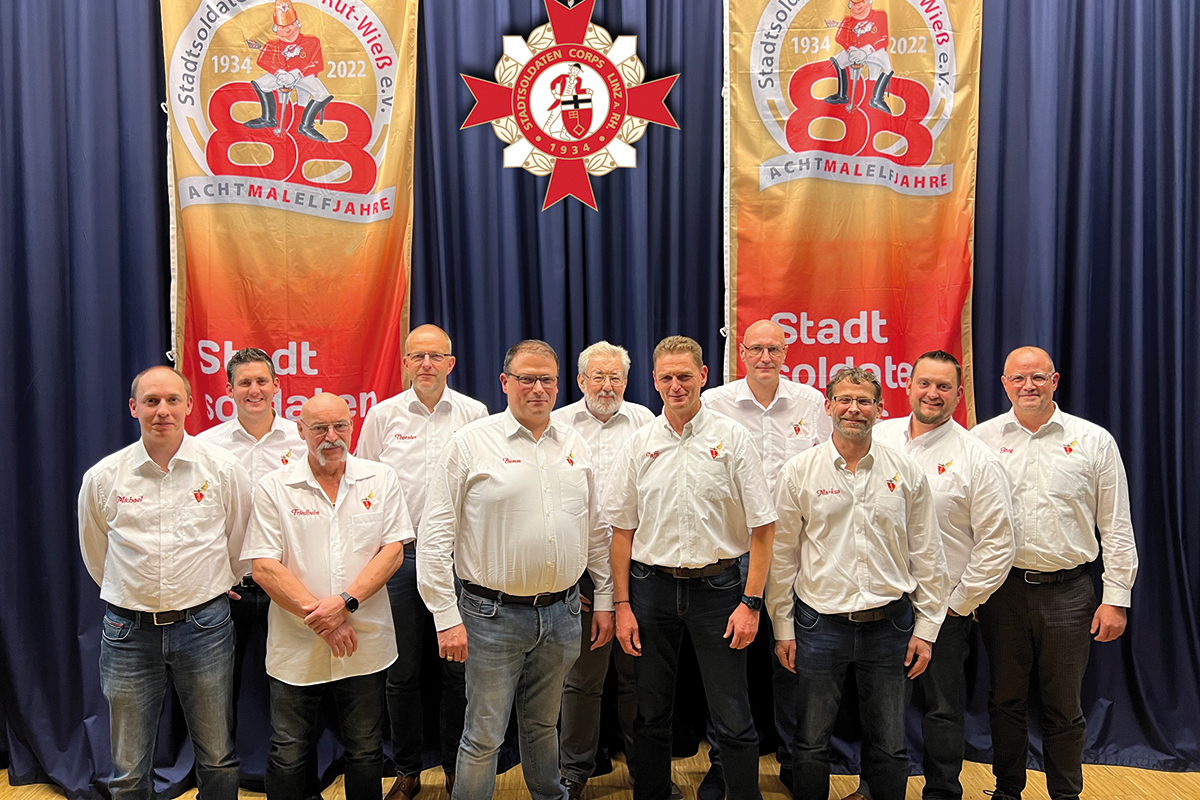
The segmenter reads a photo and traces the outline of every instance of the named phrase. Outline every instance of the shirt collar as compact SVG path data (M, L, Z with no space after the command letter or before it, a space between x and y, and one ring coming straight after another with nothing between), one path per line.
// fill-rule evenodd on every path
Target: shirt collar
M744 378L739 381L740 385L737 390L734 398L736 403L750 403L760 408L769 409L777 403L783 404L787 402L789 398L785 393L783 386L784 380L781 378L771 403L764 407L758 401L749 385L748 379Z
M503 428L506 438L512 438L524 432L532 442L533 440L532 432L519 422L512 413L510 408L506 407L503 413ZM561 438L562 431L559 425L551 418L543 435L550 435L552 439L557 440Z
M707 407L701 404L699 411L689 422L684 424L684 433L687 434L690 430L690 435L695 436L702 432L706 427L712 413ZM660 415L663 427L675 435L675 431L666 416L665 411Z
M445 386L433 412L431 412L420 399L412 387L404 391L401 396L402 400L407 403L407 407L411 410L429 417L438 409L451 405L451 401L450 396L452 391L449 386Z
M952 418L947 420L936 428L921 435L914 439L911 434L912 415L910 414L905 420L903 430L904 442L909 443L915 442L920 446L925 447L932 446L937 443L949 433L955 423Z
M836 468L841 469L845 469L846 462L844 458L837 449L832 438L818 446L827 447L825 457L831 461ZM872 468L875 458L875 453L878 443L872 438L870 449L858 462L858 466L866 468Z
M591 411L587 404L586 397L578 401L578 406L571 416L577 420L583 417L589 418L598 424L605 425L609 423L614 419L618 417L630 418L627 407L628 403L622 399L621 405L613 415L607 422L602 422Z
M185 432L184 437L178 450L171 458L171 463L177 460L193 463L197 463L197 455L195 446L193 442L193 437ZM135 445L133 453L134 459L134 467L139 468L147 463L151 464L155 463L148 453L143 439L139 438Z
M264 436L264 440L268 437L277 432L282 432L285 436L287 433L286 425L295 425L295 422L288 422L284 420L281 414L274 413L271 427ZM239 417L235 416L233 420L235 433L247 437L252 441L256 441L252 435L246 430Z
M1020 423L1015 413L1015 409L1011 408L1005 414L1004 428L1012 427L1024 431L1032 437L1044 431L1049 429L1051 425L1056 425L1061 429L1065 430L1065 414L1055 402L1055 408L1049 420L1037 431L1031 432Z

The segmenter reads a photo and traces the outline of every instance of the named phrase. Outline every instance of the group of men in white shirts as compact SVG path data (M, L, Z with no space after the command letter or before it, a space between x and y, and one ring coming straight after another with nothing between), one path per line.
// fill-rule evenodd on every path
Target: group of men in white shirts
M429 324L414 329L404 344L408 389L369 410L351 456L355 418L337 395L318 394L289 423L271 407L279 384L267 353L249 348L232 356L226 373L239 416L194 438L183 431L192 402L186 378L168 367L151 367L133 381L130 404L142 438L88 470L78 500L83 560L108 605L102 627L101 683L111 711L114 800L152 800L154 735L168 680L175 685L192 736L201 800L234 800L238 785L233 708L247 640L267 607L267 664L272 732L265 787L270 800L304 800L315 795L312 750L321 698L333 694L348 800L379 800L383 770L383 725L389 719L396 777L387 800L411 800L419 791L423 755L422 644L430 624L436 632L441 682L439 749L453 800L492 798L498 754L515 707L523 776L534 800L579 800L596 765L601 695L610 661L618 672L620 718L636 800L681 796L671 777L671 731L678 659L685 630L694 646L709 708L713 766L699 788L699 800L758 800L758 738L750 712L745 649L758 635L773 636L775 717L783 784L797 799L828 798L830 742L847 672L853 668L863 726L861 797L903 799L910 773L903 720L914 682L922 695L925 798L958 798L964 746L965 663L976 619L988 654L996 798L1019 798L1026 782L1028 694L1039 692L1048 790L1055 800L1078 798L1085 728L1080 692L1091 641L1112 641L1123 632L1137 565L1125 474L1111 434L1056 407L1057 372L1045 351L1027 346L1009 354L1002 380L1013 409L969 432L952 419L964 389L954 356L935 350L916 358L907 388L911 415L883 421L880 382L856 367L832 375L825 392L779 378L787 348L782 328L765 319L750 326L738 346L748 377L702 392L709 376L699 344L685 336L666 337L654 350L652 374L663 414L623 400L631 365L625 349L600 341L580 353L576 379L584 399L556 410L560 364L550 344L528 339L508 349L500 379L508 407L498 415L446 385L456 362L447 333ZM1100 549L1104 551L1103 598L1097 606L1090 571Z

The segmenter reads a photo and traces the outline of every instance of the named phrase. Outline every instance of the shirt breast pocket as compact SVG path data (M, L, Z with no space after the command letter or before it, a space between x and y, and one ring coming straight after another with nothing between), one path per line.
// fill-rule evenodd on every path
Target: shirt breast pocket
M1062 458L1056 458L1053 462L1053 473L1049 482L1049 494L1062 499L1076 501L1080 498L1090 495L1092 490L1090 462L1076 449L1074 453Z
M695 473L696 479L696 491L699 496L711 502L719 503L731 497L733 489L725 457L715 458L706 457L698 460L698 466Z
M356 554L372 556L381 549L382 543L383 516L382 511L352 515L350 526L350 541L352 549Z
M577 517L587 513L589 494L586 474L583 470L574 469L560 472L561 507L564 513Z

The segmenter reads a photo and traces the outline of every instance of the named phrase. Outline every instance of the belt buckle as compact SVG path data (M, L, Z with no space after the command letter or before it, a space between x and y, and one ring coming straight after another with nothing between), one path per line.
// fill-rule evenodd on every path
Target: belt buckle
M168 611L164 612L153 612L153 621L156 626L165 626L173 624L186 618L186 612L176 611ZM160 614L162 618L160 621Z
M532 603L532 607L537 608L544 607L552 604L548 599L552 597L553 593L542 593L535 595Z
M854 623L863 623L871 621L867 619L856 619L857 615L862 614L869 613L866 611L856 611L854 612L849 612L846 618L850 621Z
M1031 575L1041 575L1046 574L1040 571L1030 570L1023 570L1023 578L1026 583L1032 585L1039 585L1043 583L1042 581L1029 579Z

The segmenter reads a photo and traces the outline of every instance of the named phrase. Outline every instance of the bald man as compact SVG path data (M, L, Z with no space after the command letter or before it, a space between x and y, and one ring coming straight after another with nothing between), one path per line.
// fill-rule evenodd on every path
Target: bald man
M315 735L318 708L326 691L332 694L345 753L346 800L377 800L381 797L383 698L386 670L398 657L388 595L379 591L403 561L403 545L414 537L399 479L389 466L349 455L354 420L345 401L334 393L321 393L304 403L297 425L307 447L306 457L266 475L257 486L242 558L253 561L253 577L271 598L266 665L270 684L272 737L266 775L268 800L305 800L305 761Z
M771 319L761 319L748 327L738 348L740 358L746 369L746 377L702 392L701 399L706 406L733 419L749 430L763 464L767 488L774 498L778 476L788 459L831 438L832 420L825 411L825 397L811 386L780 378L788 350L783 329ZM772 656L775 725L780 742L776 757L781 766L780 780L789 792L792 786L791 747L796 726L795 677ZM709 720L709 732L711 766L698 791L699 800L722 800L724 790L718 745ZM774 649L771 625L763 625L758 634L766 638L768 652Z
M405 486L409 515L419 537L424 511L428 474L454 431L488 414L485 404L447 387L447 379L457 363L448 334L437 326L426 324L413 329L405 341L404 369L410 388L372 407L365 418L356 451L357 456L379 461L393 468ZM386 695L396 776L386 800L411 800L419 791L424 752L424 712L422 700L422 672L425 635L434 620L418 594L416 567L416 540L405 545L405 561L387 583L399 656L387 672ZM439 745L447 792L452 793L466 705L464 662L439 659L441 695L439 719Z
M974 428L974 434L998 456L1012 483L1017 539L1015 565L1004 583L977 612L991 670L989 708L994 750L995 798L1019 799L1025 786L1028 743L1027 698L1032 689L1040 695L1046 782L1051 800L1075 800L1083 789L1082 758L1086 724L1081 705L1081 685L1090 652L1089 634L1099 642L1109 642L1122 635L1138 565L1125 471L1114 438L1103 428L1062 411L1052 399L1060 378L1048 353L1040 348L1025 346L1012 351L1006 360L1002 383L1012 405L1011 410ZM1104 556L1102 602L1096 603L1091 572L1102 544Z

